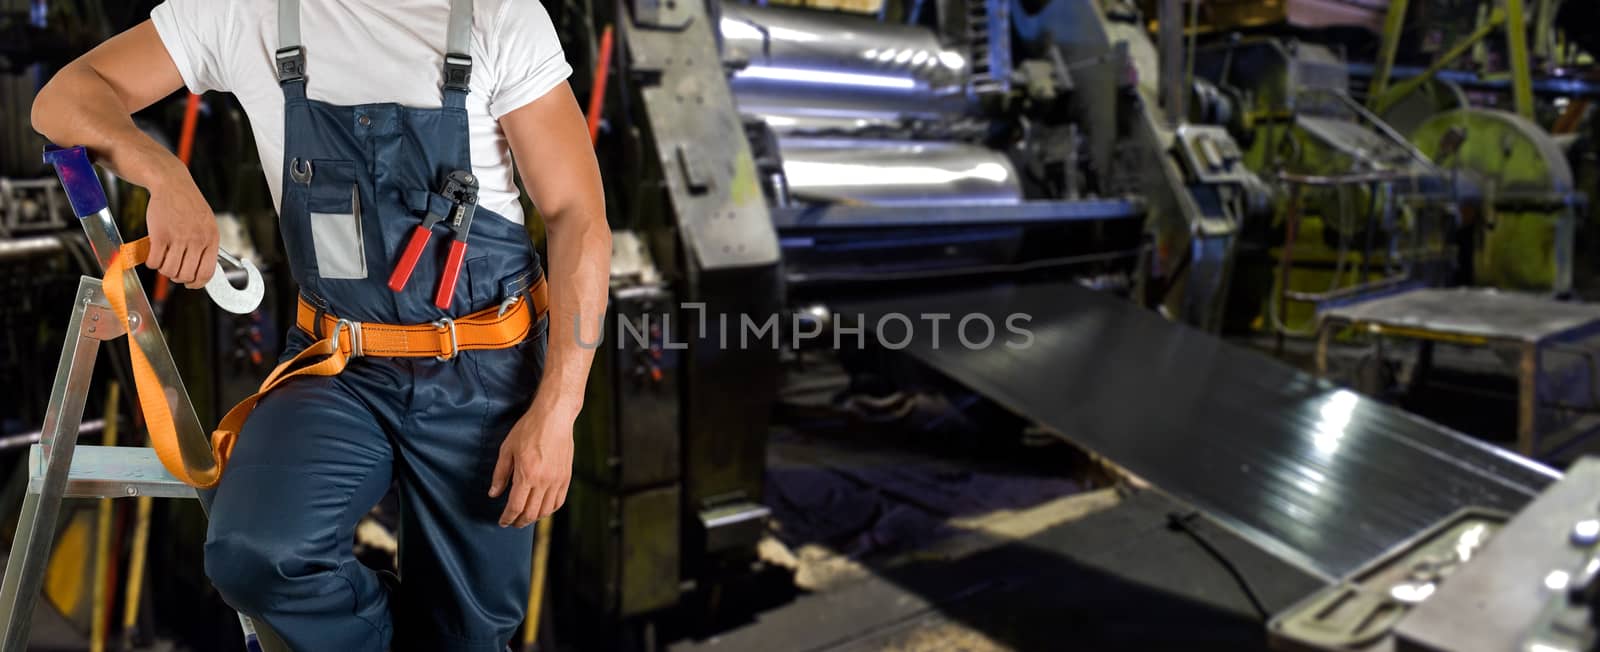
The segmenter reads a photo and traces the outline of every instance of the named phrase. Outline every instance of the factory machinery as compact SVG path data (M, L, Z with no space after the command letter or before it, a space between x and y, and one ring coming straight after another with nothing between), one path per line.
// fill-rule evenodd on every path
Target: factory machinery
M1373 86L1372 110L1352 97L1349 66L1324 45L1274 38L1233 38L1199 48L1195 65L1195 115L1227 124L1243 147L1245 166L1277 184L1272 218L1251 222L1243 236L1229 329L1306 333L1320 309L1419 286L1479 286L1563 296L1573 291L1577 225L1589 199L1578 191L1566 149L1531 120L1532 108L1521 112L1469 106L1460 87L1425 76L1411 78L1386 92Z
M1273 624L1279 645L1335 650L1355 639L1394 646L1410 609L1475 554L1483 542L1526 529L1508 519L1561 478L1554 470L1428 423L1216 338L1233 305L1284 324L1309 318L1286 310L1402 285L1460 283L1463 270L1515 286L1563 290L1571 251L1557 247L1520 270L1461 258L1462 205L1483 207L1507 221L1528 212L1529 230L1566 238L1575 199L1570 178L1554 173L1522 185L1511 167L1464 166L1468 151L1491 140L1505 158L1561 167L1540 133L1505 115L1466 110L1401 133L1348 96L1346 65L1323 47L1244 39L1197 50L1193 85L1184 82L1181 29L1157 49L1138 10L1119 2L919 2L876 18L799 7L639 0L595 11L595 24L616 23L619 70L601 148L609 179L627 179L630 192L612 198L616 241L611 298L614 340L601 347L582 425L567 531L568 582L594 618L636 624L693 599L715 606L718 586L746 571L771 511L761 503L766 441L785 362L796 351L888 329L894 315L978 316L993 324L1028 315L1030 346L961 346L918 323L880 334L900 355L1111 461L1329 587L1357 587L1361 600L1323 596L1350 611L1315 609ZM1314 279L1281 277L1254 286L1231 278L1242 243L1296 243L1297 210L1329 224L1320 247L1361 264ZM1412 631L1418 649L1457 649ZM1542 608L1547 594L1518 597ZM1551 557L1548 571L1574 565Z
M1031 15L1003 3L941 4L950 32L801 9L673 2L632 5L618 19L623 84L610 121L631 127L616 140L612 178L638 179L636 195L612 198L628 222L616 239L612 313L649 341L620 337L603 349L588 402L592 435L582 438L572 499L578 575L598 578L591 599L613 614L643 614L678 602L682 580L706 576L718 561L747 553L764 530L767 508L760 504L769 416L781 373L779 345L830 341L840 301L1028 278L1068 278L1126 295L1206 329L1220 324L1232 238L1248 211L1263 206L1261 181L1241 166L1239 146L1220 127L1174 125L1155 106L1135 52L1084 24L1111 25L1091 3L1062 2ZM748 325L757 333L770 317L778 334L750 343Z
M1588 462L1563 475L1218 339L1224 330L1304 331L1318 310L1421 285L1491 285L1558 295L1572 288L1574 217L1583 206L1564 153L1518 113L1467 108L1464 96L1437 82L1368 107L1351 99L1348 66L1328 47L1257 36L1186 46L1176 0L1162 1L1155 17L1122 0L921 0L884 6L875 17L819 9L694 0L636 0L584 9L583 22L616 27L613 77L600 147L616 234L608 325L589 386L555 576L562 609L579 607L590 647L651 646L650 624L672 611L731 609L717 597L747 574L771 513L763 501L767 441L785 369L811 349L879 346L1120 467L1326 588L1276 615L1267 630L1281 649L1556 650L1592 648L1600 467ZM50 182L0 181L0 263L32 266L46 258L70 281L75 243L57 237L61 200ZM274 347L250 337L251 324L210 324L216 343ZM260 369L243 361L217 379L216 404ZM6 372L26 370L31 344L15 342ZM1022 314L1029 337L1021 346L1003 330ZM1150 18L1161 18L1160 45L1148 35ZM11 336L28 331L8 312ZM967 323L1000 327L986 337Z

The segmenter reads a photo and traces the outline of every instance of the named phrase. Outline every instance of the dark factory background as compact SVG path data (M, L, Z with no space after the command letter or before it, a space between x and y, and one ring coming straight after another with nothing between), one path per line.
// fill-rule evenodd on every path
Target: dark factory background
M530 615L513 645L527 650L1594 650L1600 466L1585 460L1600 426L1600 111L1600 6L1588 0L722 0L544 0L574 71L569 83L591 119L615 242L606 330L589 383L567 506L539 526ZM80 277L103 273L27 118L36 92L64 63L149 16L155 0L0 0L0 550L13 550L43 489L40 442L76 408L51 405ZM244 650L241 622L203 576L204 515L195 500L170 500L119 479L129 500L67 498L34 591L17 592L18 553L6 569L4 650ZM297 299L246 116L231 95L178 93L135 115L139 126L182 157L218 216L223 248L256 264L268 287L259 310L238 316L141 271L199 420L212 425L275 366ZM147 444L125 344L107 341L90 381L65 388L82 406L78 454ZM366 565L393 568L397 504L388 499L361 523L354 546ZM145 190L106 176L111 212L129 240L145 233ZM543 225L530 216L529 235L543 249Z

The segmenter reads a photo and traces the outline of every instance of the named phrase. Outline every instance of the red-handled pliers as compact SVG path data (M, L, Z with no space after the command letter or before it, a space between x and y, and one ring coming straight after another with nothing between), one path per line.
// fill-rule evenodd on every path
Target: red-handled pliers
M467 248L467 238L477 205L479 186L476 177L469 172L459 170L450 173L440 194L452 202L448 226L452 232L452 241L435 296L435 305L442 309L449 309ZM447 218L430 210L420 225L416 227L392 273L388 284L391 290L398 292L404 289L432 233L433 227Z

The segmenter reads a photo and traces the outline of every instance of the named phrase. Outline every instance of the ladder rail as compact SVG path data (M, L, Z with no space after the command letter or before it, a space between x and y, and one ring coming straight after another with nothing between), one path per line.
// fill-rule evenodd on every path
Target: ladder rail
M48 405L41 438L43 481L39 491L28 490L0 589L0 651L8 652L26 650L31 620L44 577L62 500L66 490L72 457L101 339L96 335L121 332L114 321L84 319L101 288L98 280L83 276L80 282Z

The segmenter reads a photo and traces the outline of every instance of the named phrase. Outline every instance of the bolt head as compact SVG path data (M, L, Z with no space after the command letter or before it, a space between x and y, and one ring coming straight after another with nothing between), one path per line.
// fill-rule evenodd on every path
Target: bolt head
M1594 519L1586 519L1575 524L1571 532L1571 541L1574 546L1592 546L1600 541L1600 520Z

